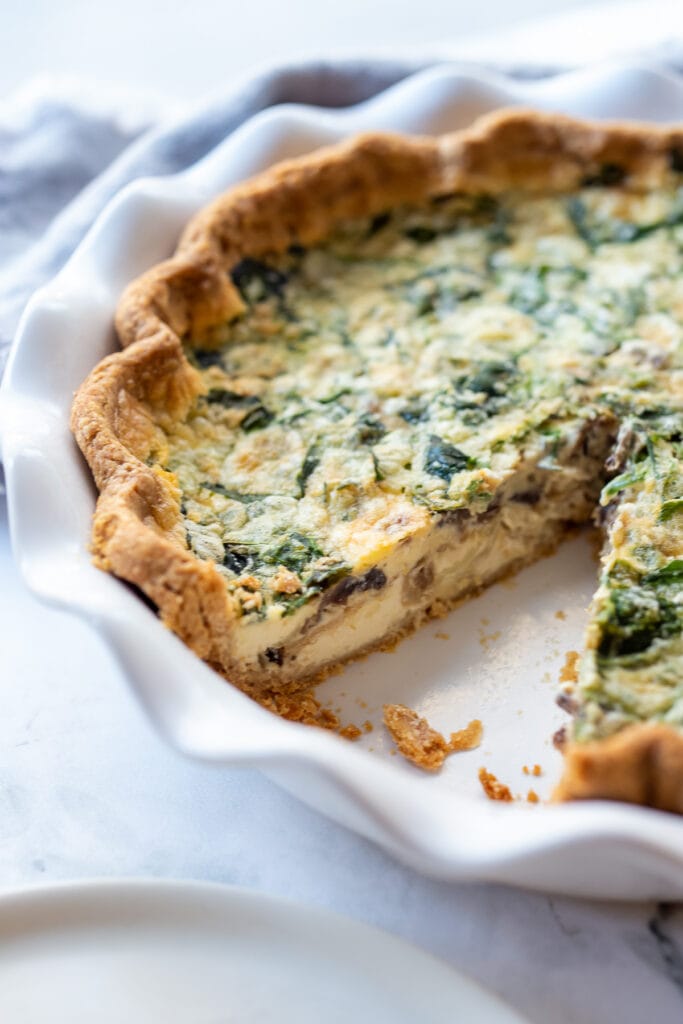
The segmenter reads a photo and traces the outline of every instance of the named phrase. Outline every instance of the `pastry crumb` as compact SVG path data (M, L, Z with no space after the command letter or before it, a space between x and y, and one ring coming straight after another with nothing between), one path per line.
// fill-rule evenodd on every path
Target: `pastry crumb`
M339 718L331 709L322 707L320 703L313 695L311 691L305 691L298 694L288 696L281 694L265 694L259 698L259 703L272 712L288 720L302 724L315 726L330 730L338 730L340 726Z
M555 612L555 618L559 620L566 620L566 614L563 610L559 610Z
M478 776L485 793L488 798L495 801L506 802L512 802L514 798L508 786L500 782L493 773L488 772L486 768L482 767L479 771Z
M481 742L483 731L482 723L479 719L472 720L464 729L451 733L450 742L439 732L431 727L426 718L421 717L412 709L402 704L386 704L384 708L384 723L395 742L399 752L416 766L428 771L438 771L449 754L475 749Z
M523 766L523 771L525 775L532 775L539 778L542 774L542 767L538 764L534 764L531 769L526 765Z
M439 631L434 634L435 638L447 641L450 639L450 634L442 631Z
M500 630L487 634L483 629L480 630L479 643L484 650L488 650L489 646L500 638L501 634Z
M534 804L539 803L539 796L533 789L529 789L528 793L526 798L528 803L532 803Z
M480 745L482 739L483 731L482 722L478 719L474 719L464 728L458 731L451 733L449 746L450 752L456 752L467 751L475 749Z
M339 729L339 735L346 739L353 741L357 740L362 734L362 730L352 723Z
M275 593L290 594L298 593L303 589L301 580L298 575L284 566L280 565L271 583L271 588Z
M363 723L363 730L367 733L369 733L373 731L374 727L371 721L367 720Z
M442 734L431 728L427 720L421 717L413 710L402 704L385 704L383 710L383 720L399 751L406 759L423 770L434 772L440 769L449 751L449 746Z
M578 651L568 651L565 658L565 662L560 672L560 682L568 682L573 683L577 682L578 676L578 671L577 664L580 656Z

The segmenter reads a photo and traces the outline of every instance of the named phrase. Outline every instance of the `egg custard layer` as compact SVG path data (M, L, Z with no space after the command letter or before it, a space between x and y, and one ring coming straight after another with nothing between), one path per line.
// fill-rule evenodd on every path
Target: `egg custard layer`
M647 718L683 726L683 192L677 175L656 191L629 190L606 174L570 195L453 195L342 225L322 244L258 260L246 257L231 270L245 307L238 319L184 340L187 357L201 375L203 389L184 421L165 424L148 459L178 490L187 545L199 559L214 563L241 614L234 638L236 661L271 688L302 683L352 656L392 641L428 617L552 549L570 525L585 522L601 507L606 543L575 702L575 740L595 739Z

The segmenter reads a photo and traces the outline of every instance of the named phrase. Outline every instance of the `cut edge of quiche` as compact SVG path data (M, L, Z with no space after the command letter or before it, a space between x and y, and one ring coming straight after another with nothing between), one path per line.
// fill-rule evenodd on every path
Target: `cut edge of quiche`
M294 692L324 678L350 659L388 645L471 594L553 550L571 526L588 522L596 509L605 479L603 464L618 443L619 419L607 411L587 411L565 424L554 441L552 466L545 447L528 445L513 471L498 480L493 501L476 513L455 509L436 513L396 492L356 523L351 560L337 576L332 573L287 614L260 614L259 584L246 573L237 587L228 587L212 558L198 558L188 544L177 477L150 456L159 434L184 419L207 388L201 374L187 357L188 338L210 338L212 329L245 313L245 300L229 273L239 262L318 244L345 221L379 217L387 210L454 194L496 196L509 190L560 195L591 181L627 180L629 186L650 189L683 167L683 130L640 125L591 123L525 110L508 110L484 117L467 130L433 139L371 134L278 165L216 200L190 222L174 255L128 286L115 320L123 349L101 361L78 391L72 411L72 430L92 470L99 492L91 545L96 565L139 587L156 605L163 621L209 664L257 700ZM608 797L683 812L683 733L663 720L622 722L599 738L575 728L565 744L565 772L556 794L559 799ZM574 701L594 705L595 646L590 637ZM597 594L594 615L603 607Z

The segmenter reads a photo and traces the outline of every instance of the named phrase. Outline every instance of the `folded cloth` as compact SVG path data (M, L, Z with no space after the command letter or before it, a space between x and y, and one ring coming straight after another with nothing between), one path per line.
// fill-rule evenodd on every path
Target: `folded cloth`
M108 200L126 184L139 176L173 174L199 160L248 118L271 105L290 102L314 102L319 106L338 107L359 103L430 62L374 62L344 61L285 67L260 74L229 93L161 126L92 111L73 101L40 93L22 118L0 116L0 372L23 307L34 290L57 273Z

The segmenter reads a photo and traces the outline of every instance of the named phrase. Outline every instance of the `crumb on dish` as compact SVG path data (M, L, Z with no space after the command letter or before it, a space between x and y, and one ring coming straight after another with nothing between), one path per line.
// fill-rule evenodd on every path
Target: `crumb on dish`
M512 802L514 798L508 786L500 782L494 774L483 767L479 771L478 776L485 793L488 798L495 801L506 802Z
M565 662L560 672L560 682L567 683L573 683L577 682L578 676L578 671L577 664L580 656L579 652L571 650L566 653Z
M488 650L491 644L495 643L501 637L501 631L499 630L487 633L482 629L480 629L479 644L484 650Z
M473 750L480 745L483 733L482 722L478 719L474 719L464 728L455 732L451 733L449 746L450 752L457 752Z
M362 734L362 730L353 724L349 724L339 729L339 735L344 738L353 741L357 740Z
M402 704L385 704L383 711L384 723L395 742L400 753L413 764L424 770L434 772L440 769L449 751L449 745L442 734L431 728L427 720L421 717L413 710Z
M418 715L413 709L401 704L386 704L384 708L384 723L395 742L400 753L412 763L423 770L435 772L439 770L449 754L473 749L479 745L482 735L482 723L478 720L473 720L462 730L452 733L449 741L439 732L431 727L426 719Z

